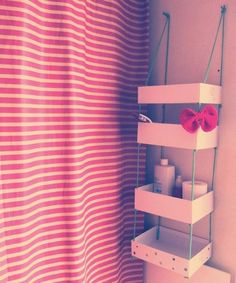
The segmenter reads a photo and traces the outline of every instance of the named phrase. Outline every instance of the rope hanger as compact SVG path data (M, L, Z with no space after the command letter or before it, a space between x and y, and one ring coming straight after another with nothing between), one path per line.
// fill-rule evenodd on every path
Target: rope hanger
M170 26L170 16L168 13L164 12L163 13L163 17L164 15L166 19L165 22L164 27L161 34L160 38L155 48L155 50L152 56L151 55L150 66L148 72L147 77L145 81L145 86L148 86L152 74L155 67L157 56L166 30L167 28L167 40L165 64L165 73L164 84L168 83L167 82L168 63L169 53L169 44Z
M165 16L165 23L159 40L157 44L153 55L151 56L150 65L148 72L147 77L145 81L145 86L148 86L149 84L150 79L155 66L157 55L159 51L165 32L167 31L167 46L166 50L165 71L165 85L167 82L168 65L169 51L169 44L170 24L170 16L167 12L163 12L163 16ZM136 185L136 189L139 185L140 163L140 152L141 144L139 143L137 147L137 164ZM133 234L133 238L137 237L136 236L136 229L137 215L138 211L134 208L134 221ZM164 122L164 118L165 106L163 105L162 117L162 121ZM141 112L141 106L139 103L138 110L138 114L142 113Z
M147 77L145 81L145 86L148 86L150 81L151 76L155 67L157 57L164 35L167 28L167 41L166 54L165 73L164 84L167 84L168 61L169 55L169 44L170 22L170 15L164 11L163 14L166 18L166 20L159 40L157 44L154 52L152 56L151 55L150 66L148 72ZM205 73L204 74L203 83L207 82L211 65L213 56L215 49L220 30L221 24L222 26L222 33L221 52L221 56L220 77L220 85L222 85L223 67L224 42L225 18L226 9L226 5L222 5L224 6L221 6L221 14L216 34L214 40L214 41L210 54L208 62Z
M225 19L226 7L225 5L221 7L221 14L217 30L214 41L213 45L208 62L206 70L204 76L203 83L206 83L208 79L210 67L212 62L212 58L214 53L218 37L221 25L222 23L222 34L221 51L221 58L220 75L220 87L222 84L223 66L223 62L224 46L224 33Z

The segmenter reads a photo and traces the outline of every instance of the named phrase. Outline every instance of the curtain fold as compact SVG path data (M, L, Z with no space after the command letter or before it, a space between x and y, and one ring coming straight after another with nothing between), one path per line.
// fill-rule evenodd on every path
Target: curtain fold
M30 0L0 0L0 7L0 198L0 255L0 283L142 283L142 263L132 258L130 252L130 241L132 237L133 225L134 188L136 183L137 147L136 140L136 122L133 113L137 112L137 86L143 84L147 70L148 50L148 1L130 0L68 0L64 1ZM140 165L141 169L140 179L144 181L145 153L142 148ZM138 217L138 230L142 229L142 217Z

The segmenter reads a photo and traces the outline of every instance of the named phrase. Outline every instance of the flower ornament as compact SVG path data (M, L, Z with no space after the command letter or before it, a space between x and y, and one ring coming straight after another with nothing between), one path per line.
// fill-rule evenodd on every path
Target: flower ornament
M201 111L197 112L190 108L187 108L181 111L179 119L181 124L185 130L191 133L192 133L196 132L200 125L202 129L202 130L206 132L208 132L212 130L217 126L218 116L217 110L213 106L209 105L206 105Z

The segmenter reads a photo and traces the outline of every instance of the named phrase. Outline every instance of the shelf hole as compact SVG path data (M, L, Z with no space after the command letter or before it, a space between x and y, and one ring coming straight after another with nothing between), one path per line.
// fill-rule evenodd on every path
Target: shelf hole
M184 268L184 271L188 271L188 269L186 268Z
M162 265L162 262L160 260L159 264Z
M155 252L155 255L157 255L157 252Z
M172 258L173 261L175 261L175 258Z
M148 254L145 255L148 256Z
M173 268L172 266L172 270L175 270L174 266Z
M138 245L136 245L136 248L138 248Z
M133 252L134 256L136 253L137 252Z

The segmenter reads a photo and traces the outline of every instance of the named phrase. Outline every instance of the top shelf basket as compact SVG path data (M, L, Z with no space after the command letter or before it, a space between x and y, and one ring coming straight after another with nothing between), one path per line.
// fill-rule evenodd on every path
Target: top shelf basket
M191 103L214 104L221 104L221 86L209 84L201 83L194 83L190 84L163 85L155 86L143 86L138 88L138 104L172 104Z

